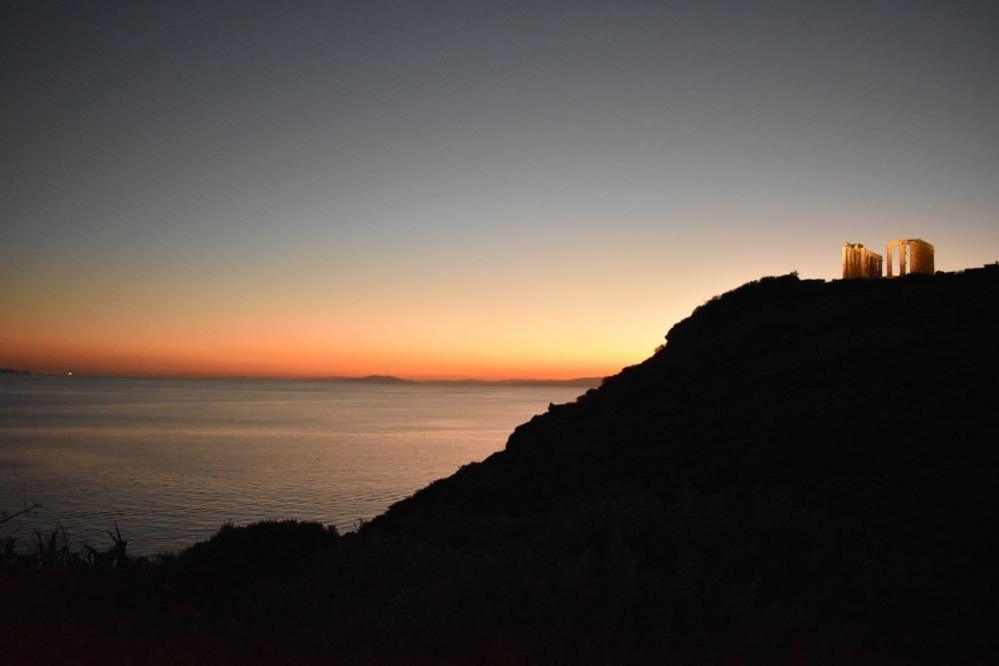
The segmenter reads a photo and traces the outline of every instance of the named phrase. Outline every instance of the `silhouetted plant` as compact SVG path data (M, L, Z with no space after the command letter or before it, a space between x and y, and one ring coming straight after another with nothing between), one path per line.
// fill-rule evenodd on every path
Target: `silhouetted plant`
M99 551L88 544L84 546L88 555L88 563L98 570L127 569L130 563L127 553L127 541L123 539L119 528L116 522L113 532L107 529L106 532L112 541L112 546L106 551Z
M10 513L6 511L0 511L0 524L5 523L21 516L28 515L32 512L42 507L42 503L35 503L31 505L14 512Z

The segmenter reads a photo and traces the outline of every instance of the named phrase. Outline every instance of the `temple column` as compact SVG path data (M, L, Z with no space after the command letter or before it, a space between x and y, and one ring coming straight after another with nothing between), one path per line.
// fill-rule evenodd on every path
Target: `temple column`
M908 248L908 244L900 244L899 249L899 275L903 276L907 274L907 258L906 256Z
M893 251L894 249L891 243L889 243L886 248L887 264L887 277L893 277Z

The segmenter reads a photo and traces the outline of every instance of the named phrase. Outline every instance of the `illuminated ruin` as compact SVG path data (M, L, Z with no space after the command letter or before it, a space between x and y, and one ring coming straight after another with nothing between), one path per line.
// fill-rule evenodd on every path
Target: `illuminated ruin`
M844 279L859 278L880 278L882 274L882 256L866 248L861 243L845 243L843 249L842 274Z
M898 276L902 276L908 273L920 273L933 275L934 271L934 246L920 239L906 239L902 240L892 240L887 245L887 277L893 277L893 259L897 249L899 264Z
M911 273L934 274L934 245L920 239L897 239L887 243L887 277L894 277L894 258L898 256L898 275L902 276ZM869 250L859 243L844 243L842 253L842 275L843 279L864 278L882 278L882 256Z

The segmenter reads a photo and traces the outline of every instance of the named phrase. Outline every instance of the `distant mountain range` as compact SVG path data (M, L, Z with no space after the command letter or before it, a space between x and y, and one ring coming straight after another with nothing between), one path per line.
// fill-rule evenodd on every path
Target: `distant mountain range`
M479 385L492 386L496 385L505 386L576 386L590 388L599 386L604 379L597 377L583 377L564 380L552 379L509 379L493 380L471 379L437 380L411 380L389 375L370 375L361 377L337 376L322 378L322 381L328 381L350 383L395 384L430 385Z
M506 386L574 386L586 388L594 388L599 386L604 379L597 377L583 377L564 380L552 379L509 379L493 380L471 379L439 380L411 380L389 375L368 375L366 376L335 376L319 378L318 381L324 381L346 383L380 384L393 385L433 385ZM0 376L7 375L31 375L29 371L6 368L0 368Z

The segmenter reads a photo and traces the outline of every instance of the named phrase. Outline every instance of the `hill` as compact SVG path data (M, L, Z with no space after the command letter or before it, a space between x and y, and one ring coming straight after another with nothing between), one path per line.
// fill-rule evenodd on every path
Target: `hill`
M508 551L511 542L548 552L549 562L535 565L577 570L577 582L600 587L597 617L572 619L573 630L550 637L569 645L577 632L620 648L618 630L637 642L624 660L671 653L697 660L738 654L735 664L765 653L767 661L795 661L793 654L841 653L842 660L877 662L993 654L997 612L999 538L992 527L999 516L996 380L999 374L999 267L876 281L803 281L794 276L763 279L711 300L669 331L666 345L644 363L626 369L571 404L556 406L515 430L504 451L431 485L376 519L369 529L487 553ZM611 636L598 637L611 617ZM542 623L559 625L557 612Z
M377 523L387 529L431 513L436 524L448 513L520 514L602 497L654 494L670 502L681 492L708 492L738 484L770 482L844 473L857 482L875 473L898 473L876 467L885 457L903 465L922 447L937 447L941 456L948 441L990 432L996 388L999 268L990 267L958 273L872 281L801 281L795 275L760 280L713 299L668 331L666 344L644 363L626 369L568 405L551 405L548 412L515 429L504 451L436 483L393 508Z
M44 660L103 653L106 644L119 645L123 661L322 661L345 663L990 663L997 655L999 568L996 378L999 374L999 267L874 281L809 281L793 275L759 280L711 300L670 330L660 351L565 405L557 405L514 430L504 450L420 491L359 530L342 536L313 524L279 523L224 529L210 541L156 562L115 558L54 568L8 559L5 598L30 602L10 605L0 616L13 655Z

